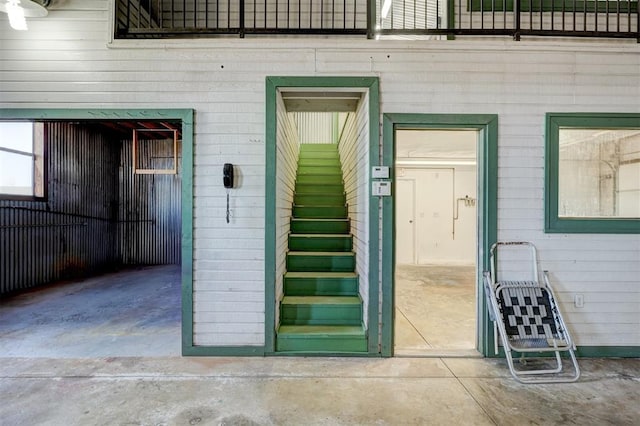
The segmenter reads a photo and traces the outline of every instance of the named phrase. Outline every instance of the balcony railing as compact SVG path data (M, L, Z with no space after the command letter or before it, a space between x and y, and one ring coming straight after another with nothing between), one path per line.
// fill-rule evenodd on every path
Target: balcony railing
M115 38L130 38L202 37L231 35L298 34L352 35L374 37L402 36L415 38L475 35L506 35L519 39L521 35L542 36L596 37L636 38L640 42L640 16L638 12L638 0L116 0Z

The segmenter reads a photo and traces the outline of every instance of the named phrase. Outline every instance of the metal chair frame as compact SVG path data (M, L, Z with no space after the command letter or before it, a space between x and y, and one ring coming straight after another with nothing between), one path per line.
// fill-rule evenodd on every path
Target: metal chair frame
M497 242L490 248L490 271L485 271L483 279L489 312L491 319L497 327L511 374L520 383L564 383L577 381L581 375L575 354L575 347L558 306L548 276L548 271L543 271L541 283L538 267L537 250L531 242ZM530 252L534 281L504 281L496 280L497 258L497 249L502 247L507 249L514 246L528 248ZM516 352L522 355L521 362L524 363L526 354L534 353L541 354L554 354L556 366L551 368L531 369L516 368L512 352ZM573 368L573 374L564 373L561 354L568 351Z

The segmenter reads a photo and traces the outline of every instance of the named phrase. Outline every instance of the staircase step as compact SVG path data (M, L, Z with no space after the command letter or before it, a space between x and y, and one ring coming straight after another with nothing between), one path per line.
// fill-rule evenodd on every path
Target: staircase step
M302 157L299 157L298 166L313 166L334 167L341 167L341 163L339 157L329 158L318 158L306 156Z
M281 303L281 312L280 323L283 325L360 325L362 322L362 304L359 296L285 296Z
M335 325L331 326L323 325L281 325L277 331L276 344L276 351L317 352L365 352L368 350L366 332L362 326L355 326Z
M342 170L340 166L299 166L297 172L297 176L310 175L329 175L338 176L336 175L342 176Z
M286 258L287 267L287 271L296 272L307 272L311 271L326 272L353 272L355 269L355 254L352 252L303 252L289 251Z
M288 244L289 250L293 251L334 252L350 252L353 246L352 242L353 238L352 235L346 234L290 234Z
M297 183L295 189L295 193L303 195L310 194L332 194L340 195L344 193L344 187L342 183L338 184L327 184L321 185L315 184L303 184Z
M288 296L356 296L358 293L358 275L354 272L287 272L284 276L284 293Z
M308 143L304 143L300 145L300 152L303 153L323 151L324 152L338 152L338 145L333 143L316 143L312 144Z
M314 219L292 218L290 228L292 234L324 234L328 233L333 234L346 234L350 233L350 223L349 219Z
M334 149L332 150L301 150L299 154L299 158L325 158L329 159L334 158L339 158L339 149Z
M303 184L324 185L329 184L327 185L341 184L343 183L342 176L334 175L302 175L297 177L296 184Z
M344 206L346 203L346 194L299 194L295 193L294 196L294 205L315 206Z
M318 218L337 218L342 219L347 218L348 211L347 206L301 206L293 205L293 216L296 218L305 218L309 219Z

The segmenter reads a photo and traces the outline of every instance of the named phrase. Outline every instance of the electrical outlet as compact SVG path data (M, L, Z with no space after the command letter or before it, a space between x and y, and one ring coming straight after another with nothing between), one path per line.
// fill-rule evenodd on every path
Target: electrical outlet
M575 294L574 297L574 306L577 308L583 308L584 306L584 295L582 294Z

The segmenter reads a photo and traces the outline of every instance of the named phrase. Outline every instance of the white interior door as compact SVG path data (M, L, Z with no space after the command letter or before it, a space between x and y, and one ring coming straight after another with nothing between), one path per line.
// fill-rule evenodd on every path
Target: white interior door
M453 239L452 235L454 194L453 187L453 169L430 169L423 172L421 176L420 208L418 210L418 264L441 263L447 252L451 250Z
M398 179L396 183L396 263L401 264L416 264L415 248L415 180L411 179Z

